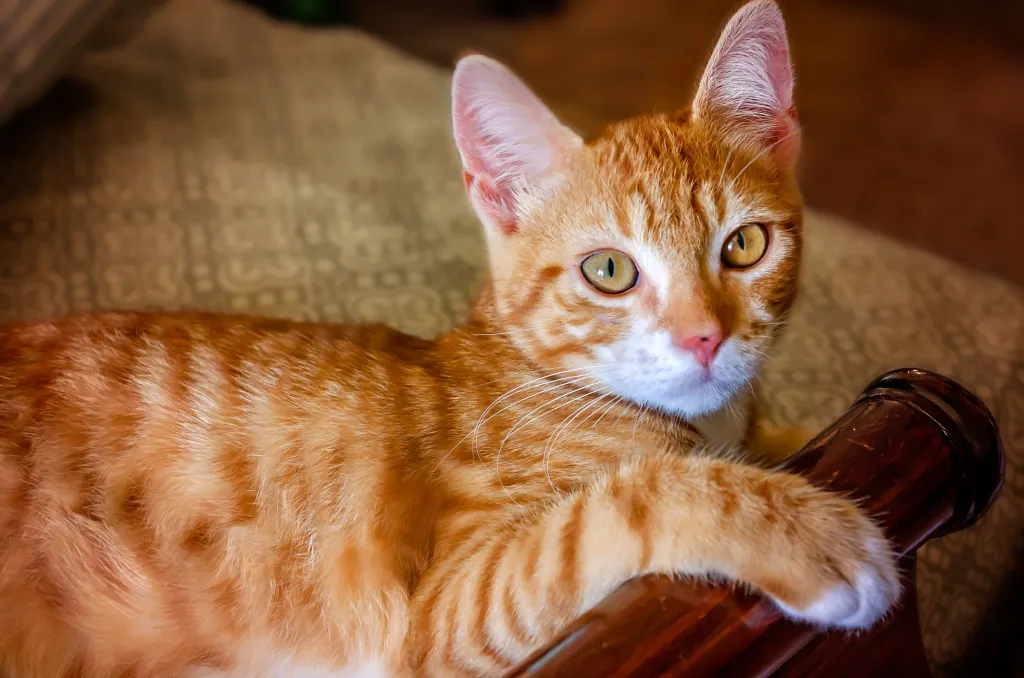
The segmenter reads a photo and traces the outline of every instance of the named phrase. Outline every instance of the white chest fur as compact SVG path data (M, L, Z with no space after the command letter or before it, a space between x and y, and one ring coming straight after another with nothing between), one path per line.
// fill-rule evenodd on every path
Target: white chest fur
M735 447L741 444L749 428L752 411L752 393L747 389L739 393L724 407L716 412L693 421L694 425L712 446Z

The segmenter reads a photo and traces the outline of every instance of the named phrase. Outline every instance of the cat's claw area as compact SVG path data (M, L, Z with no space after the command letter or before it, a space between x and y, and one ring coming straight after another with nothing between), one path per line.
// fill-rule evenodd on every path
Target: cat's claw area
M793 607L779 600L774 601L788 618L822 627L844 629L852 631L868 629L883 619L898 601L901 589L899 574L888 551L887 545L873 544L869 548L870 555L867 563L863 564L851 581L844 581L833 586L818 598L802 609Z

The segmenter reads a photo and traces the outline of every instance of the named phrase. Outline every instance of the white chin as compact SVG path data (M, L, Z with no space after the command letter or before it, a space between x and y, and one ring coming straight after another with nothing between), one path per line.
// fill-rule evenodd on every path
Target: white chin
M687 419L697 418L718 411L729 401L731 394L720 388L697 387L692 395L684 395L667 398L658 404L660 408Z
M649 406L686 419L698 418L719 410L732 398L736 391L736 387L716 379L705 381L698 379L682 387L670 388L638 388L635 393L622 394L639 404Z

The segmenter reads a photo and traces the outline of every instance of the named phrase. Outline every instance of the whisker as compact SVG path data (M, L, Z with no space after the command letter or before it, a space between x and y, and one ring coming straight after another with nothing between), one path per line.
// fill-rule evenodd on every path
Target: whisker
M542 455L544 472L550 486L555 490L556 494L560 494L551 481L549 463L550 457L558 438L565 429L570 424L581 414L588 409L603 401L611 394L601 394L597 399L585 404L573 412L571 416L565 419L557 426L549 437L544 447Z
M725 161L723 165L718 184L719 188L724 186L724 176L728 167L733 154L735 149L734 145L730 145L728 153Z
M767 383L763 377L759 374L755 372L752 376L752 380L756 380L759 386L763 389L767 390L769 387ZM753 385L750 390L754 391ZM754 392L755 397L758 395ZM752 383L749 380L748 383Z
M579 378L581 373L595 368L580 367L557 371L553 373L537 377L517 386L498 397L483 411L472 430L456 443L439 461L435 470L462 444L468 439L476 434L482 425L509 407L519 403L528 398L543 394L547 390L532 394L503 408L490 417L487 417L488 412L496 405L504 399L522 391L533 388L539 388L543 386L538 382L546 382L550 385L567 382ZM572 372L573 374L553 380L549 377ZM474 451L476 439L474 436Z
M533 380L541 383L534 383L525 388L512 389L495 400L483 411L469 435L473 435L471 455L475 458L479 447L479 434L482 426L505 411L525 401L545 394L558 389L567 383L571 383L582 376L574 374L556 379L547 379ZM488 414L495 405L517 392L531 391L535 391L504 405L488 417Z
M532 387L540 382L548 381L550 383L555 383L564 379L570 379L575 377L564 377L553 381L551 377L568 374L575 375L575 373L586 372L588 368L584 367L579 368L571 368L554 372L534 378L524 383L520 384L506 392L493 401L484 411L481 415L481 419L488 413L490 409L502 400L516 393Z
M565 372L568 370L531 369L522 371L515 373L505 374L500 377L478 384L481 386L491 385L503 381L515 381L517 377L524 376L530 376L535 377L528 381L536 381L540 379L551 377ZM588 368L581 367L571 369L583 370Z
M620 403L623 399L622 396L616 396L606 407L604 411L598 419L594 423L591 428L596 430L597 426L600 422L616 404Z
M590 389L599 381L595 378L592 383L577 386L569 391L534 408L528 412L514 424L499 445L499 452L502 445L515 433L520 430L533 421L543 416L574 402L579 398L576 398L535 416L531 417L534 413L563 399L581 392L586 391L581 397L585 397L593 392Z
M567 419L554 430L552 436L550 436L546 447L547 451L553 448L554 444L564 431L570 433L581 425L577 424L573 429L569 430L568 426L581 414L592 407L604 401L609 394L603 394L597 399L585 405L573 413L572 417ZM593 413L583 420L579 423L584 423Z
M637 403L638 409L637 414L634 420L634 424L632 434L632 452L635 457L636 454L636 432L639 421L640 416L644 413L645 406Z
M570 437L574 431L578 429L599 412L601 408L596 408L584 417L570 429L564 429L566 437ZM588 406L588 409L604 401L610 394L606 394Z
M504 445L510 437L530 423L543 416L559 409L576 401L574 399L532 417L534 413L580 391L589 390L590 385L584 385L576 388L567 393L557 397L554 399L535 408L522 417L509 431L498 446L495 458L495 465L498 482L502 489L512 502L518 506L520 506L505 486L502 480L500 470L500 456Z
M566 418L556 428L546 443L542 454L543 466L546 478L549 484L558 496L561 494L553 484L550 476L549 459L549 455L553 448L553 439L557 439L559 431L565 426L567 421L571 421L583 411L592 405L594 401L582 405L571 414L572 419ZM587 397L588 393L574 399L574 401ZM606 396L602 395L598 400L598 402Z
M575 381L582 376L574 373L568 376L564 376L554 380L547 380L555 386L536 393L531 394L512 403L506 405L487 418L484 418L493 406L505 397L512 394L514 390L496 400L482 413L475 426L473 432L473 442L471 455L475 457L478 450L479 431L482 425L506 410L524 401L551 391L562 385ZM598 374L604 374L615 366L605 366L606 368L597 370ZM589 370L591 376L595 370L590 368L578 368L584 370ZM581 377L585 378L590 375L585 374Z
M726 400L725 403L725 408L728 413L734 417L738 417L738 409L735 404L732 400Z

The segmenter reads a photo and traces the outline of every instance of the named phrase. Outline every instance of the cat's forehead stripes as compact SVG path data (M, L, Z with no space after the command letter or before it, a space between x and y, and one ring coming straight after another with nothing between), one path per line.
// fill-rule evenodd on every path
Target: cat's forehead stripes
M609 155L608 159L622 166L625 170L640 171L656 166L661 167L665 166L683 169L686 155L685 128L667 116L659 114L639 117L614 124L607 129L602 137L597 140L597 144L605 146Z
M800 208L798 200L792 199L769 159L741 146L731 147L701 130L664 115L653 115L613 125L603 135L589 143L593 160L602 185L597 193L605 196L610 207L608 218L620 233L631 240L645 242L676 252L689 252L704 247L714 235L722 236L748 222L787 223Z
M619 225L619 230L637 239L671 249L680 247L691 248L703 237L722 211L715 203L721 202L714 185L703 178L708 174L696 154L690 151L691 141L687 139L686 130L664 116L651 116L616 125L609 129L605 136L593 142L594 160L609 192L627 205L624 216L629 222Z

